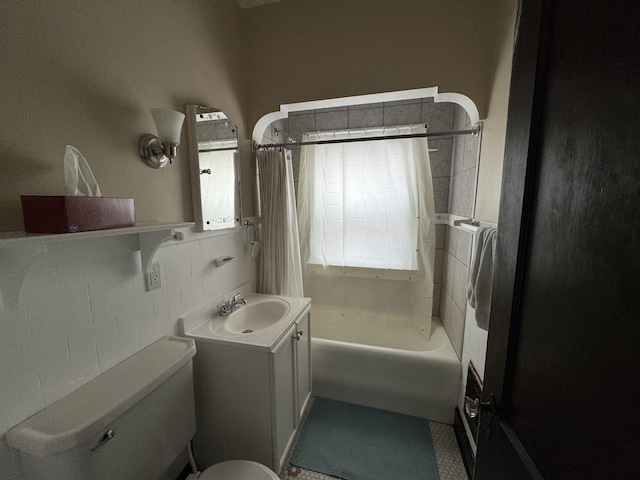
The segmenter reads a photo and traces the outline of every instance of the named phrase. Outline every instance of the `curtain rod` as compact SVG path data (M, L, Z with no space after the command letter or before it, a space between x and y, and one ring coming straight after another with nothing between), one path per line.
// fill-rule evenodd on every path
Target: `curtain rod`
M403 134L382 136L368 137L349 138L325 140L298 142L290 142L267 144L258 144L254 142L254 150L283 147L296 147L308 145L315 145L360 142L396 139L433 137L444 136L467 135L478 135L480 131L480 127L475 127L468 130L464 130L441 132L431 132L412 134Z
M206 149L199 149L198 152L201 153L206 153L222 151L238 150L238 146L235 146L231 147Z

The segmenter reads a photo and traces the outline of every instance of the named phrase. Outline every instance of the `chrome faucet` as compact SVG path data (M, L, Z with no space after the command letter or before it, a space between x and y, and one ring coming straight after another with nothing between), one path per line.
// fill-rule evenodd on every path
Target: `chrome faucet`
M237 293L232 299L225 303L222 303L216 306L219 308L219 316L227 316L247 303L245 299L240 297L240 293Z

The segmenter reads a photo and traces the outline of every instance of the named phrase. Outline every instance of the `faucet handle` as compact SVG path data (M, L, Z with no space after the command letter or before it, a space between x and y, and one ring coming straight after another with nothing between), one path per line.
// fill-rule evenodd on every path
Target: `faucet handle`
M230 302L231 305L233 303L236 302L240 295L240 293L236 293L233 297L231 301Z

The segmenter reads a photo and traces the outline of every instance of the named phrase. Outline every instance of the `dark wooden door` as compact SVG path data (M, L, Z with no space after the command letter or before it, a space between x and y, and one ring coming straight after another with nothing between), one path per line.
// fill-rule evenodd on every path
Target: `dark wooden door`
M478 480L523 479L640 479L640 6L638 1L523 0L520 9L514 57L494 285L483 399L495 393L497 413L482 413L474 478Z

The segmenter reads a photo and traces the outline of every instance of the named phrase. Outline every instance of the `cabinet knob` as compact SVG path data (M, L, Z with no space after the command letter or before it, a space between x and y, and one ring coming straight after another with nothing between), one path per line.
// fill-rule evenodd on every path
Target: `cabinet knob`
M294 339L299 341L302 336L304 332L302 331L298 331L293 335Z

